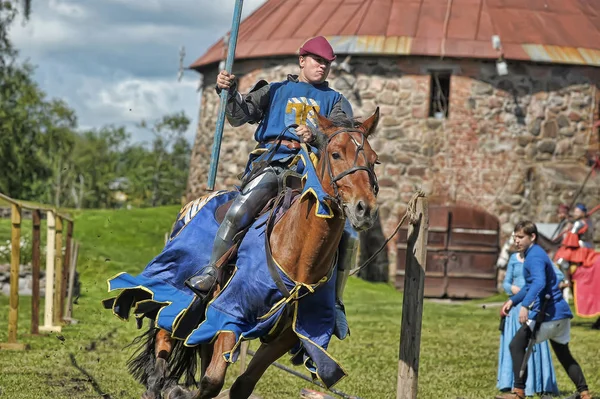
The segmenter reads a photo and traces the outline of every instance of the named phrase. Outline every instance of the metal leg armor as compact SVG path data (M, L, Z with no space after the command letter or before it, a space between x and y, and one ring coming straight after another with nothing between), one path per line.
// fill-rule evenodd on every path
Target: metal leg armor
M341 340L345 339L349 332L349 328L345 313L345 308L343 302L343 294L351 269L355 268L359 244L359 239L358 234L347 221L340 243L338 253L336 283L336 308L334 334Z
M278 194L280 187L279 176L274 168L268 167L263 173L256 177L243 187L226 214L223 221L218 230L214 241L213 248L209 265L202 270L201 274L194 276L187 280L185 284L199 296L203 297L211 291L216 282L217 274L216 262L233 246L234 237L241 231L250 225L260 211L270 199Z

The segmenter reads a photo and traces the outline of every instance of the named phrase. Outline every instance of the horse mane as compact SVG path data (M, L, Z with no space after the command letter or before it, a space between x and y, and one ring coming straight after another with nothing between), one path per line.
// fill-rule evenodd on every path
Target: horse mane
M360 126L362 122L359 118L352 118L343 113L338 113L333 116L330 120L335 127L350 128L356 128ZM320 154L322 153L327 145L328 141L328 137L319 129L317 129L314 144L314 146L318 148Z

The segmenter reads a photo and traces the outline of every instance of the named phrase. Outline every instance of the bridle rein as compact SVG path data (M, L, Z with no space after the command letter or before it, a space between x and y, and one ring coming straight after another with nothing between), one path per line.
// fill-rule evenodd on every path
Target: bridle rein
M376 175L373 166L369 164L364 148L366 137L362 130L354 128L340 128L328 137L324 152L321 157L324 157L321 169L321 179L322 181L326 168L330 179L330 183L334 191L334 198L332 198L340 208L344 205L341 199L337 182L346 176L359 171L367 171L373 191L377 196L379 189L379 187ZM331 158L328 149L329 145L335 137L346 132L357 148L355 155L354 162L352 167L336 175L333 174L331 163ZM358 161L361 154L365 162L366 167L358 165ZM361 138L360 144L351 133L359 133Z

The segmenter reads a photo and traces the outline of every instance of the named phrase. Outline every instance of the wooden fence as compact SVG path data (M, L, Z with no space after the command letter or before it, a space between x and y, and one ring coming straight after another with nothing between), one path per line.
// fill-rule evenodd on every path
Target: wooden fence
M72 218L49 207L30 205L14 199L0 193L0 198L9 203L11 207L11 251L8 341L0 344L0 349L24 350L26 346L17 340L19 294L19 275L21 252L20 243L21 239L22 209L29 209L32 215L32 291L31 335L37 335L40 331L49 332L59 332L63 322L69 322L71 315L71 304L75 270L77 258L71 255L78 250L73 251L73 233L74 223ZM42 212L46 214L47 224L46 276L44 326L39 326L40 279L41 243L41 228ZM65 253L63 257L63 240L65 245ZM68 294L68 301L64 302Z

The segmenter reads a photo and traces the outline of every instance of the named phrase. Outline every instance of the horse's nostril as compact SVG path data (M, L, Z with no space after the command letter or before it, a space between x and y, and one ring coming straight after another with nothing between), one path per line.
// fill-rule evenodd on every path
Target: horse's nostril
M356 209L357 216L361 217L364 216L364 215L366 211L366 207L365 203L362 200L357 202Z

